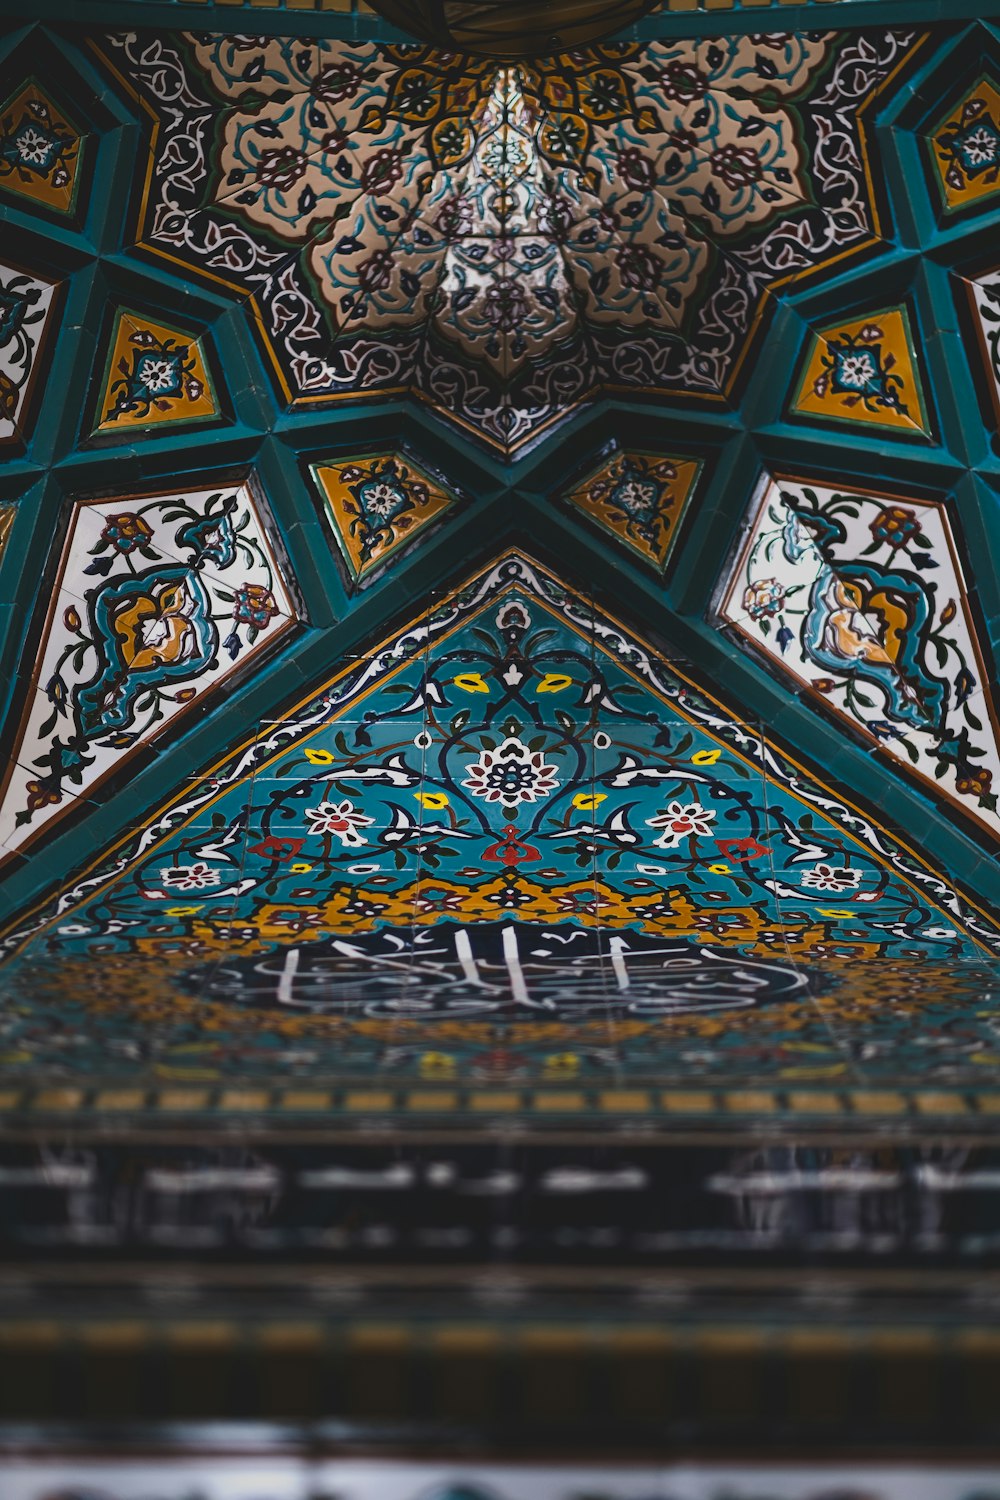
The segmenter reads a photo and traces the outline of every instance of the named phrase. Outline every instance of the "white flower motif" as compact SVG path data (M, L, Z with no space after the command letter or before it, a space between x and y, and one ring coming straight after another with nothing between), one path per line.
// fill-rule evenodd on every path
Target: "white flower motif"
M171 361L146 357L142 362L141 375L142 382L150 392L156 392L171 389L176 382L176 375L175 366Z
M821 862L811 869L803 873L801 882L804 887L820 890L836 891L840 892L857 889L862 879L862 872L856 869L836 867Z
M557 767L544 761L542 752L532 750L517 737L507 737L497 750L484 750L479 760L468 767L469 775L460 783L475 796L488 802L514 806L548 796L558 785Z
M856 390L862 390L877 377L877 370L875 360L871 353L866 351L844 356L840 364L838 374L841 385Z
M312 834L333 834L345 847L360 847L368 841L358 831L363 827L371 825L375 820L356 810L350 799L338 803L322 802L317 807L305 809L305 815L310 821Z
M674 800L668 806L666 812L645 820L648 826L665 830L654 841L655 845L665 848L675 848L688 836L704 836L711 833L710 825L717 817L713 810L704 808L697 802L683 805Z
M970 165L979 166L993 161L997 157L998 142L993 132L987 126L979 126L965 137L964 152Z
M45 134L31 126L24 126L17 135L16 142L21 161L41 167L45 166L52 148L52 142Z
M160 878L163 885L172 890L190 890L201 889L221 884L221 872L202 862L190 865L164 868L160 870Z

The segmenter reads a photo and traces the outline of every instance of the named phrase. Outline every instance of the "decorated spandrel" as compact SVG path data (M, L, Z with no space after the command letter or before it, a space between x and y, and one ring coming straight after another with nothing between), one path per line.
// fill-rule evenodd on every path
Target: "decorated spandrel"
M567 495L566 502L589 517L602 529L663 573L676 538L681 518L696 486L703 465L697 460L643 452L625 452L616 454L596 468Z
M103 379L99 387L94 429L96 433L127 432L133 428L178 423L206 422L219 414L211 375L201 341L180 329L157 322L140 314L121 310L115 316Z
M296 615L263 522L263 502L254 481L237 486L75 503L31 685L5 768L0 801L0 846L5 855L15 851L127 761L130 751L172 724L190 704L227 678L238 665L275 643Z
M147 1060L168 1062L196 1028L210 1027L203 1048L223 1067L267 1071L296 1048L308 1047L313 1072L393 1068L421 1074L427 1053L440 1053L473 1076L544 1075L557 1054L567 1068L742 1074L807 1052L813 1066L842 1071L848 1057L829 1030L838 1013L871 1022L866 960L889 982L916 959L934 985L947 965L981 985L1000 936L940 880L622 628L519 554L510 554L259 731L72 889L26 917L5 941L10 958L1 978L12 1030L42 1063L53 1054L39 1025L77 974L100 961L102 989L76 1016L85 1036L136 1028ZM104 1068L108 1059L80 1045L74 1066Z
M719 611L772 665L846 718L924 785L949 798L995 838L1000 831L996 802L1000 775L1000 751L992 686L995 680L978 639L947 508L941 503L849 491L790 478L764 478L743 547L727 583Z
M358 584L402 550L405 545L426 530L427 525L453 506L456 497L409 459L395 453L342 458L313 466L313 475L325 499L334 534L353 583Z

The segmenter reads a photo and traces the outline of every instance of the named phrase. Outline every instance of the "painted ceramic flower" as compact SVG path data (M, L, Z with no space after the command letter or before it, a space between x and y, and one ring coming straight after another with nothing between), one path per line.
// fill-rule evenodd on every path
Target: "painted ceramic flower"
M861 882L862 874L860 870L834 866L824 863L820 863L803 873L801 883L803 887L819 890L842 892L857 889Z
M709 160L714 173L732 190L752 185L760 179L763 169L758 153L749 147L738 147L733 144L727 144L714 151Z
M711 833L711 825L717 816L713 810L703 808L700 803L681 804L674 800L668 805L666 812L645 820L648 826L664 830L654 841L657 846L669 849L677 847L685 838L692 836L704 836Z
M875 541L886 543L894 549L905 546L910 540L921 534L922 528L913 511L901 506L890 506L880 511L869 524L869 528Z
M145 545L152 539L153 531L143 518L133 513L121 513L109 517L102 531L102 540L111 543L119 553L127 554Z
M274 189L279 192L287 192L297 183L304 174L308 164L305 152L301 149L286 145L282 147L266 150L261 153L256 168L256 178L263 185Z
M785 590L776 578L767 578L751 582L744 592L743 605L752 619L757 620L779 613L785 601Z
M517 737L509 737L495 750L485 750L478 761L469 766L469 775L460 783L476 797L488 802L514 806L524 803L532 803L551 794L558 786L557 766L545 762L542 752L532 750Z
M186 866L167 867L160 870L160 878L163 885L171 890L187 891L207 888L221 884L221 872L205 863L201 862Z
M360 847L368 842L359 830L372 824L374 819L358 811L349 799L338 803L322 802L315 808L305 808L305 814L311 825L311 833L321 835L333 835L344 847Z
M245 583L237 590L234 603L233 617L236 622L254 626L259 629L266 628L272 618L279 612L273 593L261 584Z

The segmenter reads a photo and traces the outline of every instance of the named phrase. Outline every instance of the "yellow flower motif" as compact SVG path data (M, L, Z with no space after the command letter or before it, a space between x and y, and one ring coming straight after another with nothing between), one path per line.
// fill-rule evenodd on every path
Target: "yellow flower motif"
M857 914L849 909L819 909L818 913L821 917L833 919L850 918Z
M561 1078L573 1076L579 1072L580 1060L576 1054L569 1052L549 1055L544 1061L544 1073L546 1077L557 1077Z
M298 862L289 866L290 872L298 874L306 873L312 870L313 866L311 864L303 862Z
M335 759L334 754L327 750L307 747L304 752L306 757L312 764L319 765L329 765L333 763Z
M561 692L573 685L573 678L564 674L546 673L538 685L536 690L537 694L552 692Z
M713 863L708 866L709 871L714 874L723 875L729 875L732 873L729 865L722 863Z
M466 692L473 693L489 693L490 689L480 673L471 672L457 675L453 680L453 685Z
M691 763L697 765L715 765L721 757L721 750L717 749L711 749L709 750L700 750L691 755Z
M422 807L433 810L441 810L449 805L449 797L444 792L416 792L412 794Z
M455 1058L449 1054L435 1051L430 1051L422 1054L419 1063L419 1069L422 1076L435 1078L454 1077L457 1071Z
M597 793L593 794L581 793L574 796L572 800L572 805L579 810L588 811L593 811L602 802L606 799L606 795Z

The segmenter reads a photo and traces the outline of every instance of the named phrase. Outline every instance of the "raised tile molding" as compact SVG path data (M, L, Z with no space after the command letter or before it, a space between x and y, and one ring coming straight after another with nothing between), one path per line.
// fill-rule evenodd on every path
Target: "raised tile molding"
M594 521L600 528L663 573L677 536L679 523L697 484L703 465L700 460L629 451L606 459L566 496L566 502Z
M10 264L0 263L0 443L10 442L22 436L29 416L29 403L39 372L43 343L49 330L56 284L38 277Z
M334 535L352 583L358 585L400 554L405 546L454 505L456 497L411 460L395 453L342 458L312 466L312 473L324 497Z
M875 743L921 783L952 802L995 838L1000 834L997 800L1000 771L997 724L992 695L994 679L980 645L947 509L943 503L893 497L770 475L762 479L742 547L725 582L719 614L779 672L789 677Z
M108 500L79 500L71 504L68 531L26 701L23 705L0 788L0 847L5 855L19 849L121 767L135 749L171 727L194 701L201 701L249 659L271 646L296 616L276 555L265 530L263 501L255 482L155 495L124 495Z

